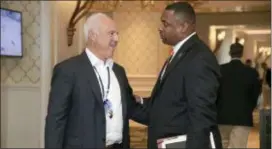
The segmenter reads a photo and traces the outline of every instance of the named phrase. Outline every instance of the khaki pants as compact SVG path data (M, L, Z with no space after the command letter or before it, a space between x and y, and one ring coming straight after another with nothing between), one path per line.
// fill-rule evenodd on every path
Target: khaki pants
M248 137L251 129L251 127L244 126L240 126L224 125L219 125L219 129L221 134L222 140L223 148L247 148Z

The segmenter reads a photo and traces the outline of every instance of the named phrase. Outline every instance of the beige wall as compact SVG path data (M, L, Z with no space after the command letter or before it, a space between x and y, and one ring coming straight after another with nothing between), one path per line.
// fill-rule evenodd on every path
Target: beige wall
M1 7L22 11L23 21L23 57L21 58L1 57L1 148L22 148L39 147L40 135L40 116L41 112L40 110L41 104L40 95L41 66L41 32L40 11L41 5L39 1L1 1Z
M271 19L271 13L269 12L248 12L246 13L212 13L214 14L208 13L203 13L197 14L197 31L202 40L204 40L207 44L211 46L211 48L214 48L214 45L210 45L209 36L209 30L211 25L222 25L226 26L239 25L270 25Z
M22 11L23 23L23 48L24 46L23 53L23 57L21 58L1 57L1 83L5 84L14 85L19 84L38 85L40 82L40 19L40 8L39 10L40 3L37 1L30 2L8 1L1 1L1 6L15 10Z
M256 57L256 53L259 47L262 46L271 46L271 39L269 34L248 34L245 36L244 53L244 59L254 59Z
M82 26L81 21L76 25L76 30L75 34L73 38L73 42L72 46L69 47L67 43L67 27L75 7L76 3L76 1L56 1L54 4L54 15L52 19L53 23L52 24L52 36L53 40L52 55L54 57L53 61L53 65L66 59L72 56L74 56L78 54L82 51L82 42L84 39L83 32L82 28L79 28L79 26Z

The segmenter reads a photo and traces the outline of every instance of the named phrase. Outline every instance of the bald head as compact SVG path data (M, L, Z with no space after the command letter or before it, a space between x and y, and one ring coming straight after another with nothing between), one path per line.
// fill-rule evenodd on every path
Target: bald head
M91 51L95 53L103 59L111 58L114 50L117 45L118 39L117 29L116 28L115 23L110 17L105 14L101 13L96 13L87 18L87 19L84 25L84 33L88 49L93 50Z

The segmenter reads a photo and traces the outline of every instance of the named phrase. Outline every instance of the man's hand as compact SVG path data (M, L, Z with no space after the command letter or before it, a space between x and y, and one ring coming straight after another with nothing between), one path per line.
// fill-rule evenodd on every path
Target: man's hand
M138 95L134 95L136 102L142 104L143 103L143 99L139 96Z

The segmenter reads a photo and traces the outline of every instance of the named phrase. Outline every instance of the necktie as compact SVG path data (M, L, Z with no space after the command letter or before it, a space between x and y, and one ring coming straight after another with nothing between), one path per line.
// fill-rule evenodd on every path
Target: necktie
M162 79L169 65L171 60L174 53L174 52L175 51L171 50L170 55L166 61L164 65L163 70L161 74L160 79Z

